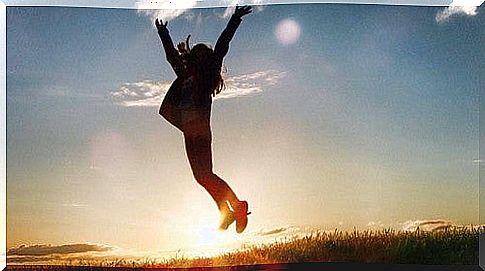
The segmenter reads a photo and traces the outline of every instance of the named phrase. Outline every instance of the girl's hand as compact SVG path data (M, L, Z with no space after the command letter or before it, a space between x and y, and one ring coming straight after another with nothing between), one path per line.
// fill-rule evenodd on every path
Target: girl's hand
M180 53L183 53L187 52L185 44L185 42L181 42L177 44L177 48Z
M252 7L247 5L242 7L236 6L236 8L234 13L234 17L235 16L240 18L252 12Z
M159 21L158 18L155 20L155 24L157 28L158 32L167 31L168 31L167 27L168 21L164 22L166 23L164 25L162 20Z
M189 46L189 42L191 35L187 35L189 36L187 37L185 42L183 42L183 41L177 44L177 48L180 53L186 53L188 54L190 50Z

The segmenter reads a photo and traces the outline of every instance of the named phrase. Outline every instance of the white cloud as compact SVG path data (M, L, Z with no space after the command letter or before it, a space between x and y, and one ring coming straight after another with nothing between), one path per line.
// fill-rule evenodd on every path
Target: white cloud
M248 74L230 77L227 79L225 81L226 88L218 95L214 98L219 99L232 98L244 96L261 92L267 88L267 87L275 85L284 77L286 73L272 70L264 71Z
M61 205L64 207L80 208L86 207L89 205L78 203L66 203Z
M166 81L145 80L134 83L126 83L117 90L110 93L115 103L120 105L129 107L136 106L152 107L159 106L165 94L168 90L172 82ZM224 80L225 86L221 93L216 96L215 99L222 99L246 96L262 92L269 87L277 84L287 73L271 70L252 73L230 77Z
M295 226L287 225L285 226L280 226L272 228L261 228L251 233L241 240L244 243L249 245L253 244L257 245L267 243L265 244L273 243L276 241L281 241L283 242L292 240L296 238L302 238L316 233L320 233L327 232L320 227L308 226ZM328 232L333 232L333 229Z
M11 248L6 252L10 256L43 256L55 254L71 254L75 253L96 252L101 252L108 251L112 249L110 246L98 244L85 243L81 244L68 244L56 246L54 245L21 245L17 247Z
M149 17L154 21L157 17L165 21L169 21L183 14L188 10L195 7L197 3L197 0L179 0L175 1L167 0L161 0L153 1L147 0L143 0L136 3L136 7L139 13L143 14Z
M204 4L200 4L201 0L179 0L175 1L169 0L160 0L154 1L146 0L142 0L135 3L135 6L139 13L149 17L153 21L157 18L162 19L164 22L172 20L182 15L187 15L183 17L188 20L192 20L195 16L191 13L189 11L197 7L210 7L210 5ZM224 3L227 7L224 11L224 13L217 16L224 18L229 18L234 13L235 7L240 2L237 0L225 0ZM245 1L244 5L252 5L255 11L262 11L264 8L262 0L249 0Z
M111 261L116 261L122 266L125 260L132 260L147 256L147 252L140 252L105 244L87 243L78 243L76 244L62 244L58 245L44 244L23 244L16 247L9 248L7 252L7 263L12 264L66 264L70 265L90 263L94 265L100 265L108 263Z
M164 81L144 80L139 82L133 83L126 83L117 90L110 93L115 102L123 106L131 107L132 106L156 106L160 104L162 99L164 95L167 91L172 82Z
M448 21L453 17L461 15L464 16L475 16L478 12L478 8L483 2L483 0L453 0L449 7L445 8L437 13L435 18L437 23L444 23Z
M448 228L452 226L452 224L450 221L442 220L409 220L407 221L402 223L402 230L405 231L415 231L419 228L420 230L427 231L433 231L441 229Z
M478 229L483 228L485 225L464 225L456 224L450 221L441 219L436 219L434 220L409 220L403 223L399 223L401 226L401 230L406 231L416 231L418 228L423 231L437 231L446 229L451 228L457 228Z
M263 229L263 228L253 233L254 235L259 236L279 235L286 234L291 231L294 233L295 231L299 231L299 228L295 227L287 226L282 226L284 227L280 227L268 229Z
M224 18L228 18L234 13L236 4L238 4L239 1L237 0L228 0L228 6L225 10L222 16Z
M263 10L264 10L264 6L262 5L263 1L261 0L252 0L244 1L244 4L240 4L240 1L236 0L226 0L227 7L222 15L223 18L228 18L234 13L235 7L238 3L240 6L247 5L251 5L255 11L259 12Z
M378 230L382 229L386 227L386 225L380 221L374 222L376 221L371 221L367 224L367 228L368 227L374 230Z
M484 160L480 159L475 159L474 158L473 163L477 164L481 164L485 161Z

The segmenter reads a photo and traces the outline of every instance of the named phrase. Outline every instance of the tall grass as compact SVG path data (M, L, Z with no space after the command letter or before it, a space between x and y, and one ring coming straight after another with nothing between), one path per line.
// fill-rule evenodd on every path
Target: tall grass
M336 230L332 232L315 232L301 238L287 238L273 243L247 246L236 251L213 257L188 258L182 255L167 259L157 259L117 260L81 261L77 263L69 263L69 265L75 265L113 267L180 267L223 266L286 263L317 262L349 262L372 263L407 264L462 264L477 265L479 260L479 234L485 232L485 228L476 229L472 228L448 228L443 230L431 232L418 230L413 232L396 231L391 229L375 231L370 230L345 232Z
M419 230L412 232L398 232L393 230L341 232L337 230L329 233L323 232L317 232L301 238L294 238L288 241L278 242L251 247L212 258L203 258L171 262L172 265L187 267L193 264L206 265L230 265L272 263L323 262L345 262L378 263L427 264L478 264L479 256L479 229L460 229L454 228L433 232L427 232Z

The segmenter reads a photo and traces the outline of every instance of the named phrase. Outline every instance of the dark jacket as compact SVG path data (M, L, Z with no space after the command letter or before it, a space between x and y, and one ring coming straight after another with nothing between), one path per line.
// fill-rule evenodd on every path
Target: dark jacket
M170 87L164 99L165 99L175 106L179 104L181 92L180 90L182 81L188 76L187 68L179 53L175 47L166 27L163 31L158 31L166 56L167 60L170 64L175 72L177 77ZM208 65L213 65L212 69L207 69L220 74L223 60L229 49L229 44L233 37L238 27L241 22L241 18L233 15L230 19L226 27L219 37L215 45L213 57ZM209 84L200 83L205 79L211 79L209 78L199 78L197 87L194 88L194 106L198 108L210 109L212 102L212 97L213 89L207 89L210 88L215 88ZM206 77L212 76L209 73ZM205 77L203 73L201 77Z

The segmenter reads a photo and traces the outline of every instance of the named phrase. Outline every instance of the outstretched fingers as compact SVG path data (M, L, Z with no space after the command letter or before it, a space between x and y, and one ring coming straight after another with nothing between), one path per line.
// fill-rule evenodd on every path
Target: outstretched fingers
M166 29L167 25L168 25L168 21L167 20L164 24L163 21L164 20L159 20L158 18L155 20L155 24L158 30Z
M239 7L241 6L236 6L236 9L234 14L239 17L245 16L246 15L252 12L252 7L247 5L246 6Z
M177 44L177 48L179 52L183 52L186 51L186 47L184 42L180 42Z

